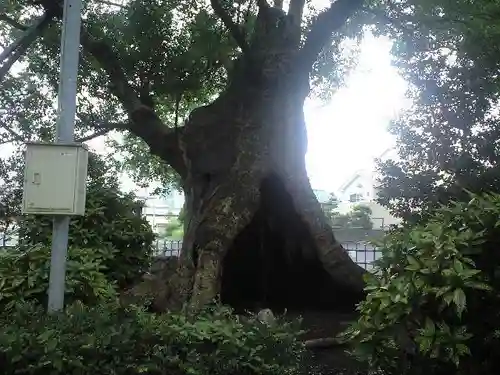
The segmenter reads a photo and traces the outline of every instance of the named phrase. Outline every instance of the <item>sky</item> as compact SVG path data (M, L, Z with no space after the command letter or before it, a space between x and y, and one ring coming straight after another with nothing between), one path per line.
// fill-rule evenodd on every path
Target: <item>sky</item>
M348 78L345 86L337 91L329 103L309 100L304 108L308 133L308 152L306 158L308 172L313 188L335 192L357 169L374 169L374 159L388 148L394 145L394 140L387 130L390 120L409 104L405 96L407 85L392 65L390 53L391 42L387 39L367 35L362 44L358 65Z

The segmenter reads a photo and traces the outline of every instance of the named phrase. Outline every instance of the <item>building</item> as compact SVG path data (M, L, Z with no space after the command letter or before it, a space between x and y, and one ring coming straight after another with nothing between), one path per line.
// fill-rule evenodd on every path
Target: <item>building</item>
M378 183L379 175L374 166L369 169L358 170L352 174L340 187L336 195L339 202L338 211L344 214L350 212L354 206L361 205L369 207L372 211L371 217L373 224L373 229L384 229L391 225L398 225L402 220L391 215L387 209L376 202L378 191ZM395 149L391 148L384 151L377 159L382 161L386 160L395 159L398 157Z
M173 190L164 197L148 195L142 196L141 199L145 201L145 205L142 211L142 213L150 224L156 234L160 234L165 231L168 223L177 218L183 207L184 203L184 195L180 192L176 190Z
M320 204L326 204L330 200L331 196L332 193L325 190L315 189L313 189L313 191Z

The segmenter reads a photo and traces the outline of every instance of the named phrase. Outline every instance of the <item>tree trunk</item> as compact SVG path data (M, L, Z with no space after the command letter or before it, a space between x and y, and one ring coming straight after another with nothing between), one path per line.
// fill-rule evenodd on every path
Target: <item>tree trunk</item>
M170 281L168 293L164 293L158 305L162 308L178 307L189 300L191 307L197 308L210 302L222 294L223 301L235 305L249 303L270 305L291 286L292 279L296 288L298 277L307 278L299 282L312 288L323 289L328 282L336 286L334 295L314 298L334 300L339 305L349 294L356 300L362 295L364 270L353 262L348 254L336 240L309 183L305 165L307 142L303 105L309 90L307 73L298 74L295 70L271 69L261 66L256 72L254 59L250 68L244 63L239 67L240 71L224 93L213 104L196 109L188 119L183 131L181 142L187 173L184 183L186 199L186 231L178 269ZM309 279L314 279L318 285L307 284ZM283 306L292 300L281 300ZM249 277L240 280L245 273ZM347 293L338 298L341 291Z
M337 305L350 298L356 301L362 296L364 271L354 263L335 238L311 189L305 167L307 140L303 111L304 102L309 92L309 73L323 47L328 44L332 36L363 4L364 0L338 0L312 20L308 35L302 35L302 12L305 2L292 0L288 14L263 0L257 2L258 13L250 31L243 31L217 1L211 1L212 6L240 48L240 57L230 73L227 88L212 104L195 110L182 128L174 130L165 125L150 103L144 103L120 65L120 58L110 45L98 39L82 28L81 41L84 50L95 58L108 75L111 91L120 101L130 120L123 127L149 144L151 153L161 158L179 173L183 181L186 198L186 230L178 268L163 289L150 280L149 285L155 295L154 308L162 310L189 302L196 309L220 295L223 301L236 305L248 303L288 305L301 298L313 302L334 300ZM222 63L229 68L232 61L226 58Z
M354 263L335 238L310 185L305 166L307 139L303 110L304 101L309 93L309 71L317 53L314 41L317 34L311 33L311 42L301 49L296 35L301 26L284 16L281 10L260 5L255 29L231 75L226 90L211 104L194 110L183 127L179 140L183 161L183 178L186 201L186 230L178 268L156 300L156 308L162 309L179 307L188 301L194 310L219 297L226 303L245 308L260 305L287 307L297 301L307 304L317 303L342 305L348 298L357 302L362 295L364 270ZM318 18L318 30L329 23L328 14L324 20ZM335 17L343 14L329 9ZM347 2L336 2L346 6Z

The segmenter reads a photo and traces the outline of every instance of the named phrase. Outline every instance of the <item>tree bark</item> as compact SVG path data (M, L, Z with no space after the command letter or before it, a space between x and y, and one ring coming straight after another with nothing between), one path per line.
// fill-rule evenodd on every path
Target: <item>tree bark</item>
M224 276L232 265L224 260L230 251L234 259L245 253L261 251L261 265L255 272L263 273L264 283L272 277L273 267L266 273L266 259L277 247L286 253L285 259L295 258L304 261L318 261L338 288L358 297L362 295L364 270L353 262L348 254L336 240L309 183L305 165L307 140L303 109L305 99L309 91L308 73L295 69L291 52L282 50L265 59L254 58L248 62L241 62L240 71L224 93L212 104L195 110L188 119L181 138L181 147L187 171L185 181L187 227L178 270L169 283L168 293L163 293L162 308L178 307L186 302L196 309L216 299L224 287L221 282L233 282ZM252 233L272 232L274 239L272 243L263 238L251 244L238 241L238 237L252 226L260 229ZM283 195L290 198L283 201Z

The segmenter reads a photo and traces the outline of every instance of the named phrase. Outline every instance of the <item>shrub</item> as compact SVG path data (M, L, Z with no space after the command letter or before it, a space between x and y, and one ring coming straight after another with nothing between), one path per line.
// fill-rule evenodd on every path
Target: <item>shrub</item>
M21 248L15 248L0 252L0 310L5 311L10 311L18 301L32 301L42 306L46 306L47 300L47 292L49 281L50 255L50 248L40 245ZM116 290L103 273L105 269L104 264L109 252L96 249L89 249L69 248L68 255L66 281L66 301L70 303L77 300L87 304L93 304L108 300L116 297Z
M297 332L295 324L264 325L253 319L246 321L241 320L225 308L205 311L193 318L182 314L155 315L135 307L122 308L111 304L92 308L77 304L67 309L65 313L57 316L46 316L42 310L19 304L14 314L0 316L0 365L4 375L17 374L43 375L48 374L130 374L201 375L236 374L283 375L296 373L301 358L302 346L296 339Z
M381 370L386 374L403 374L442 373L477 374L492 373L498 369L500 355L499 336L500 320L499 279L500 263L500 195L495 195L474 196L469 202L460 202L438 209L428 221L415 227L407 227L395 230L386 237L381 245L384 255L377 263L376 274L367 275L367 298L359 305L360 319L344 333L359 358L369 363L374 370Z
M133 195L121 193L118 188L111 182L107 184L99 179L88 182L87 188L86 212L84 216L72 218L69 235L69 245L83 249L101 249L109 251L104 260L105 273L109 279L116 281L120 288L126 288L140 280L141 276L149 269L155 236L147 220L140 215L141 202L137 201ZM20 239L22 244L42 244L50 247L52 234L52 220L46 216L33 216L28 217L21 222Z

